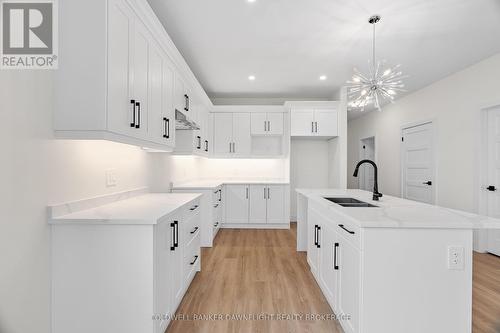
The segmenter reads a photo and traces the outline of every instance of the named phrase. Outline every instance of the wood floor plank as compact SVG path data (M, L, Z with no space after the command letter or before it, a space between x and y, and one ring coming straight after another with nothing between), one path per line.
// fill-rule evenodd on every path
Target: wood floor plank
M292 224L291 230L252 230L222 229L215 240L214 247L202 249L202 271L197 274L176 313L192 319L193 315L226 314L232 315L287 314L332 314L332 311L312 275L309 269L305 253L296 251L296 225ZM343 332L338 322L331 320L227 320L174 320L167 329L167 333L244 332L252 333L285 332L310 333L325 332L339 333ZM500 333L500 258L487 254L474 253L473 281L473 333Z

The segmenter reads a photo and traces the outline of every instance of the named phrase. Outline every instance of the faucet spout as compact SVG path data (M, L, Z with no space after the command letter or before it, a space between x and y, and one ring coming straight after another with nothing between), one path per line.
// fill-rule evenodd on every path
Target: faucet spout
M376 164L371 160L365 159L360 161L359 161L356 166L353 175L353 177L358 177L359 167L363 164L367 163L372 165L374 168L374 182L373 195L373 199L374 201L378 201L381 196L382 198L383 194L378 191L378 168Z

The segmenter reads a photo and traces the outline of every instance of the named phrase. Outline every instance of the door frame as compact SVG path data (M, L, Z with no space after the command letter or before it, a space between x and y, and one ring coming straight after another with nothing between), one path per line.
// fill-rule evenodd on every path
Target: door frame
M476 189L475 193L475 201L474 205L478 214L487 216L489 212L488 205L488 193L483 189L486 185L488 178L488 112L500 107L500 100L497 99L482 105L477 108L479 110L476 143L476 147L480 147L476 151L476 169L474 183ZM478 230L474 232L474 251L482 253L488 252L488 230Z
M430 118L419 121L409 122L404 124L400 126L400 138L402 138L405 130L427 124L432 124L432 133L433 137L432 144L432 152L433 162L432 169L433 167L432 176L433 180L432 192L433 204L437 206L438 200L438 161L437 157L436 140L438 132L437 119L435 118ZM404 164L403 160L404 156L404 143L401 139L400 144L400 197L403 198L404 188Z
M362 136L359 140L359 145L358 149L359 155L359 161L363 159L364 158L363 150L363 140L369 139L373 138L374 144L374 161L377 165L378 158L377 151L377 138L376 134L372 134L374 135L370 135L363 137ZM358 189L360 188L361 182L361 177L358 177Z

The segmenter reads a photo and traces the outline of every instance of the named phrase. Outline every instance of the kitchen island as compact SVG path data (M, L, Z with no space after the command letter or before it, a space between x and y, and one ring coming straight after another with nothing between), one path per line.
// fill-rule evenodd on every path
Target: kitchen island
M409 332L470 333L472 324L472 263L473 229L500 228L500 220L388 196L384 196L378 201L372 201L372 193L358 190L346 190L320 189L314 190L298 189L297 214L297 251L307 251L307 260L311 270L333 310L337 315L345 332L352 333ZM337 201L342 198L373 205L349 204L344 207L325 198Z

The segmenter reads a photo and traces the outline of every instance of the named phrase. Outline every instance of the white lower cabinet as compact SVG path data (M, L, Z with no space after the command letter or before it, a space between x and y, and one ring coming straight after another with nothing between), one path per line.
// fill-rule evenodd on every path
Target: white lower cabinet
M342 224L343 229L314 209L309 208L308 213L308 238L307 261L313 274L334 312L340 317L340 321L345 332L350 333L360 332L359 325L360 321L361 277L361 252L356 242L359 238L356 234L358 230L354 231Z
M159 220L156 224L95 224L89 223L55 224L51 226L52 256L52 333L81 333L96 332L119 333L134 333L141 332L164 333L168 325L197 271L200 271L200 200L195 199Z
M288 199L286 195L288 187L288 185L281 185L252 184L248 185L226 185L226 202L225 209L226 215L224 223L227 225L238 224L250 227L263 226L267 226L288 225L289 219L286 213L288 208Z

